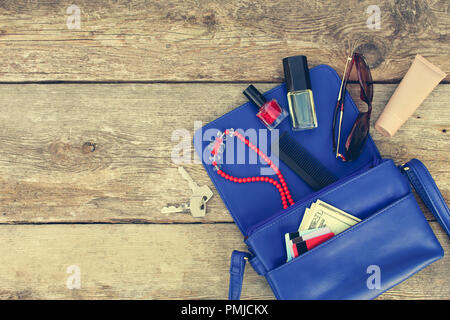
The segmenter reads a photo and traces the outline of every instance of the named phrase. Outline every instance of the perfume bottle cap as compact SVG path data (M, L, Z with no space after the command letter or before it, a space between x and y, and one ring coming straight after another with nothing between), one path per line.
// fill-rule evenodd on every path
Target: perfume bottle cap
M306 56L301 55L297 56L286 57L282 60L283 64L286 86L288 92L304 90L311 89L311 84L308 66Z
M243 93L248 99L259 107L260 107L266 103L267 101L263 95L252 85L251 84L248 88L243 91Z

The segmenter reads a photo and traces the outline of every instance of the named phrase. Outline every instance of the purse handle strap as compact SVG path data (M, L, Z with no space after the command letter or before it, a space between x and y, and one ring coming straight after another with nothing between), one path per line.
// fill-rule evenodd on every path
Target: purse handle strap
M406 174L406 175L416 191L426 206L430 211L446 232L449 237L450 235L450 214L449 209L443 197L430 173L422 162L416 159L413 159L399 168Z
M229 291L229 295L228 300L239 300L240 298L242 287L243 277L246 263L250 257L249 253L233 250L231 258L230 272Z
M422 162L416 159L413 159L400 167L401 171L405 174L422 200L449 236L450 236L450 213L447 205L441 193L429 172ZM229 292L229 300L237 300L240 298L244 272L246 261L253 259L249 253L234 250L231 257Z

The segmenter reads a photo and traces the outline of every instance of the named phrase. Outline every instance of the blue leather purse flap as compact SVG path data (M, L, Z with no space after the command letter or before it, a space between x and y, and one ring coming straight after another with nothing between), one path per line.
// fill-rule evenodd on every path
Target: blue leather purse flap
M266 277L278 299L368 299L373 298L401 282L443 256L443 250L423 215L412 193L409 193L351 228L336 236L319 246L269 272Z
M251 231L245 242L254 256L251 261L252 265L259 264L258 272L265 275L278 299L366 299L375 297L402 281L443 256L443 250L420 209L412 193L408 180L395 165L392 160L385 160L377 166L319 191L308 199L297 202L294 206L275 215L268 221ZM291 261L286 262L284 234L297 230L306 209L318 198L362 219L359 223ZM378 285L371 282L370 276L375 268L378 273Z
M256 116L257 108L252 103L248 102L206 125L194 134L194 147L201 158L207 172L237 225L245 236L253 226L264 221L277 212L282 209L279 193L272 185L265 183L256 183L238 184L228 181L217 175L210 164L208 145L215 136L218 130L223 131L230 128L241 129L246 133L249 140L260 146L267 140L267 153L270 158L271 140L275 138L275 133L268 130ZM320 65L310 70L311 80L319 128L303 131L292 131L290 125L289 118L283 121L279 127L279 136L283 132L287 132L300 144L326 167L333 174L338 178L344 178L355 172L363 171L377 164L380 160L380 155L370 135L361 154L357 160L349 163L344 163L336 159L332 151L332 129L333 114L340 85L340 78L330 66ZM260 170L266 166L265 170L270 170L265 164L261 164L255 154L246 150L241 162L237 157L240 142L235 141L232 155L227 144L223 157L226 161L220 167L227 173L237 177L257 176L262 174ZM314 192L311 188L281 161L279 167L289 188L294 201L302 199ZM345 109L342 127L343 138L347 136L358 114L358 110L350 96L346 92ZM285 84L282 84L270 90L264 94L267 99L276 99L283 108L288 109Z
M301 222L306 208L310 207L311 203L320 199L346 212L363 220L411 192L408 181L401 173L392 160L384 160L381 164L364 172L321 190L307 199L299 201L293 206L274 215L271 219L260 226L256 226L250 231L246 242L250 249L264 265L266 272L286 263L286 255L284 237L285 233L296 231Z

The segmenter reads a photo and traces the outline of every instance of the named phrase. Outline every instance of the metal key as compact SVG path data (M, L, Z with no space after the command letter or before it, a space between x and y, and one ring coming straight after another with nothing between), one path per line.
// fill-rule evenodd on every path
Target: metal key
M187 204L183 204L179 206L168 206L164 207L161 209L161 213L167 214L174 213L185 213L190 212L189 205Z
M206 213L206 206L205 195L201 196L191 196L190 201L189 208L191 213L194 218L199 217L204 217Z
M205 216L206 210L206 204L205 204L202 196L192 196L190 199L190 203L188 204L183 204L179 206L168 206L161 209L161 213L167 214L170 213L186 213L190 212L191 213L193 217L201 217Z
M189 186L193 192L193 197L201 196L202 197L205 204L210 200L213 195L213 193L209 187L205 185L201 186L198 186L197 184L187 172L183 167L179 166L178 170L181 175L189 184Z

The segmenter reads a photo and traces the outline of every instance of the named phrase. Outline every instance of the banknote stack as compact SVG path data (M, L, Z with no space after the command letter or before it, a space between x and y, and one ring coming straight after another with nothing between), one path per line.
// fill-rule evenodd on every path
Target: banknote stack
M310 207L306 209L302 220L297 232L286 233L285 237L287 257L287 262L313 248L361 221L360 219L349 214L335 207L320 200L316 200Z

